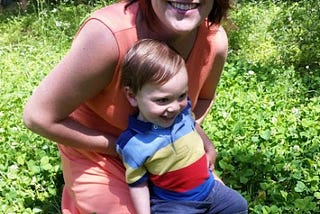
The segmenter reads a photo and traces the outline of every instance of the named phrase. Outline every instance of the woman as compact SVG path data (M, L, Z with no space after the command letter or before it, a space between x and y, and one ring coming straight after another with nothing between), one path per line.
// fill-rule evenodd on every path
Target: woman
M225 32L219 24L230 7L229 1L217 0L197 0L192 3L185 0L128 0L108 6L97 11L85 22L79 30L70 50L57 66L45 77L34 92L26 105L23 118L27 127L33 131L57 143L60 151L65 184L62 200L62 213L134 213L127 186L124 177L124 168L115 150L115 142L120 133L126 128L128 116L135 111L129 104L122 91L120 81L120 68L122 59L127 50L138 40L148 38L164 41L178 52L186 60L189 78L189 94L198 123L202 121L210 109L227 54L227 37ZM215 152L213 147L206 151L213 165L215 160ZM206 143L211 145L209 139Z

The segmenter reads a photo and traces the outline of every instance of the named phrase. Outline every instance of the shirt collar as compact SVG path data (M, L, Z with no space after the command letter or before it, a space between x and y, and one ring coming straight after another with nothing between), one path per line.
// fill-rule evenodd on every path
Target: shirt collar
M152 129L153 124L149 122L145 122L137 119L137 118L136 114L135 116L131 116L129 117L129 121L128 121L130 129L131 129L137 132L138 133L143 133L148 131Z

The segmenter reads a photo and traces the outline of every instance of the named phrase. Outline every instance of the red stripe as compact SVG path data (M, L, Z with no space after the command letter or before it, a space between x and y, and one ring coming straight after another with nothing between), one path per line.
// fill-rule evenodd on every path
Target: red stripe
M192 164L184 168L166 173L160 176L158 175L151 175L150 178L153 183L157 186L164 189L177 192L184 192L192 189L198 186L202 183L209 177L207 163L206 155L203 155L201 158Z

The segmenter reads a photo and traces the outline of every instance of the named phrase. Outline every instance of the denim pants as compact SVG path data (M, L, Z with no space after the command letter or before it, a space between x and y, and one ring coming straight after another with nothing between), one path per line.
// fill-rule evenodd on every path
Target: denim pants
M236 191L224 185L220 181L215 181L214 187L206 199L202 201L171 201L156 199L151 199L151 213L156 214L172 214L170 213L179 214L248 214L248 208L247 201Z

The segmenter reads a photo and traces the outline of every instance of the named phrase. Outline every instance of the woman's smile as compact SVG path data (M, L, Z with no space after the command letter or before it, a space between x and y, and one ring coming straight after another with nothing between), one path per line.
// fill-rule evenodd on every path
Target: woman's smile
M213 6L213 0L151 0L152 5L154 9L154 12L160 21L160 23L165 31L171 33L171 36L180 35L185 35L192 32L195 32L197 28L209 14Z
M168 1L168 2L171 6L172 7L179 10L184 11L193 10L191 9L195 9L200 5L197 3L188 3L178 2L172 1Z

